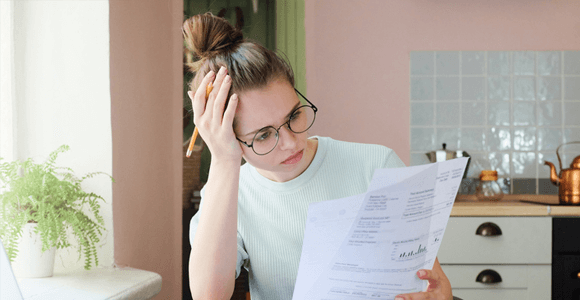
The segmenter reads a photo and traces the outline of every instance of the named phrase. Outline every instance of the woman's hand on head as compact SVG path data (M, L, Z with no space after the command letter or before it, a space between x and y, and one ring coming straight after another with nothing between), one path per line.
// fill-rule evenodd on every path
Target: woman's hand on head
M191 91L188 92L192 102L192 106L194 114L194 122L201 136L212 154L212 160L232 160L240 162L242 155L242 150L235 136L233 129L233 121L238 102L238 97L236 94L232 95L226 108L227 97L231 86L231 77L227 75L227 71L225 67L221 67L217 75L212 70L204 77L195 93ZM213 88L206 101L206 90L208 86L213 80Z
M417 274L418 277L423 280L428 280L428 287L425 292L421 292L397 295L394 300L453 300L451 285L448 279L443 272L438 262L434 266L433 270L427 270L423 269L418 271Z

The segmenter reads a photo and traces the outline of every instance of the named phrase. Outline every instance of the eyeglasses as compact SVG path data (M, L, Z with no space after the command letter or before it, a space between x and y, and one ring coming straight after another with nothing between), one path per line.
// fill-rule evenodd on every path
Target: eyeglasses
M309 105L302 105L292 111L288 120L277 128L270 126L265 127L259 130L254 136L250 145L236 137L236 139L248 147L252 148L257 155L266 155L275 149L279 140L279 132L280 128L286 125L291 132L299 134L308 130L314 123L318 108L313 104L297 90L295 90L301 97L307 101Z

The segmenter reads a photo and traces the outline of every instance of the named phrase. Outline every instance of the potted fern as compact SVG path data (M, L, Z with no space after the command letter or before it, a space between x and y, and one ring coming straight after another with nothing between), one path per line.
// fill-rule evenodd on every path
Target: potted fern
M0 157L0 239L3 243L16 273L20 273L21 277L52 277L54 260L54 249L60 249L71 247L66 234L71 231L78 242L79 259L82 253L85 258L84 268L89 270L93 264L98 265L96 246L100 239L104 226L104 221L99 211L100 207L99 200L105 201L101 196L86 192L81 187L81 183L85 180L101 174L113 178L102 172L92 172L79 179L70 168L54 166L59 154L69 150L69 146L63 145L51 153L45 163L37 164L31 159L23 161L3 162ZM39 257L21 257L34 252L33 245L37 248L35 255L48 253L48 266L43 270L28 270L38 264ZM22 268L22 264L27 265L24 270L17 271L17 266Z

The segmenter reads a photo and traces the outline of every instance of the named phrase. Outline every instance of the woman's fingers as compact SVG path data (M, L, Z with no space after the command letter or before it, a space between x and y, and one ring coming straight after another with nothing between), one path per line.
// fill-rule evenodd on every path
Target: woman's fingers
M233 125L233 121L235 114L238 102L238 96L237 94L233 94L230 98L228 105L225 110L223 118L223 123L221 124L225 124L227 126Z
M227 75L227 70L226 68L222 66L218 72L215 77L215 79L213 82L213 89L208 98L204 114L208 114L209 116L213 115L214 107L215 100L217 99L218 95L221 90L222 84Z
M438 273L431 270L424 269L417 271L417 275L420 279L424 280L428 280L429 284L429 289L431 289L436 288L439 284L440 277Z
M194 95L192 91L187 92L192 102L192 108L194 112L194 120L199 120L199 117L204 113L207 106L206 105L207 100L206 99L206 89L208 85L214 80L215 74L213 71L209 71L203 79Z
M420 292L416 293L411 293L407 294L399 295L395 297L395 300L442 300L444 299L438 297L432 293Z
M422 269L417 272L418 277L423 280L428 280L429 286L426 292L421 292L397 295L394 300L425 300L429 299L440 300L444 300L448 298L440 287L441 285L439 281L441 280L441 276L437 272L430 270Z
M223 116L225 112L227 99L231 85L231 77L227 74L220 87L220 89L215 99L214 105L213 116L216 120L222 121Z

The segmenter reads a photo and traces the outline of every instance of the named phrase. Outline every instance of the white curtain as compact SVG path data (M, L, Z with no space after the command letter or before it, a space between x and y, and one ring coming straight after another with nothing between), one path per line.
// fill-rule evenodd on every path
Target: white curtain
M0 156L6 160L11 161L15 159L16 140L15 131L16 116L15 111L16 99L15 101L14 58L14 0L2 0L0 3Z

